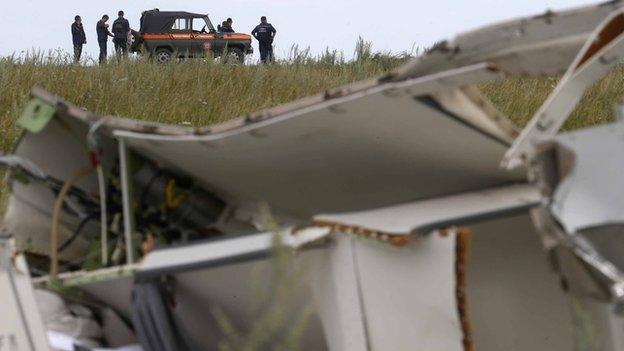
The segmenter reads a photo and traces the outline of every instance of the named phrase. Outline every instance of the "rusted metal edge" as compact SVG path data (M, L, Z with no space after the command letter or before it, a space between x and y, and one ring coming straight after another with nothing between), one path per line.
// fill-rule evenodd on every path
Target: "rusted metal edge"
M335 222L320 220L313 220L312 225L319 227L330 228L333 233L339 233L353 235L359 237L371 239L390 244L391 246L401 247L405 246L413 240L411 233L391 233L367 228L355 225L351 225Z
M472 335L472 328L469 315L467 292L467 279L469 258L470 254L471 234L470 230L465 228L461 228L456 231L455 236L456 246L455 267L456 283L455 287L456 303L460 325L463 334L462 343L465 351L475 351Z
M512 206L474 213L465 214L460 216L455 216L419 224L415 224L411 227L406 228L400 232L394 232L377 228L373 228L370 224L366 225L349 223L343 221L330 219L312 219L310 225L313 226L330 228L333 233L341 233L374 240L387 243L393 246L400 247L406 246L420 236L424 236L436 232L444 233L459 227L467 226L484 221L504 217L508 217L528 212L531 209L541 205L541 199L535 198L531 198Z
M620 13L609 20L595 37L593 42L585 49L585 52L581 59L576 63L575 70L577 70L584 64L597 54L599 54L602 49L611 43L623 33L624 33L624 14Z

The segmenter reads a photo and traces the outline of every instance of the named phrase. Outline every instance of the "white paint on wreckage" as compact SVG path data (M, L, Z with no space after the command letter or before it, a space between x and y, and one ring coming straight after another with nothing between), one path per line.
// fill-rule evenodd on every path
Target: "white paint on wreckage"
M545 256L523 210L541 202L522 170L506 173L497 167L518 132L485 99L467 85L515 74L552 74L565 70L598 23L621 4L612 3L518 20L467 33L379 79L357 83L219 125L198 130L108 117L103 124L105 165L111 167L119 138L135 151L170 168L193 176L235 206L266 199L281 217L300 225L317 219L318 230L330 227L334 244L302 254L312 267L308 290L300 296L314 298L318 318L306 337L325 341L333 349L357 350L414 347L458 350L472 343L483 350L572 349L571 322L565 306L566 299L547 269ZM30 159L61 180L72 170L87 162L82 151L64 139L60 130L70 125L80 139L89 125L101 119L37 89L34 95L62 108L44 132L24 135L15 153ZM237 319L246 320L244 305L227 299L232 290L243 291L243 281L229 277L246 277L257 260L234 263L226 261L198 269L176 271L175 260L192 257L165 249L153 253L132 272L148 271L155 260L170 273L187 277L186 314L193 320L193 306L209 306L212 300L234 308ZM15 185L6 222L16 235L37 243L47 237L52 198L46 198L42 190ZM101 280L80 281L77 285L129 314L130 276L117 276ZM428 232L471 224L474 257L458 266L457 240ZM468 312L458 309L458 273L467 263ZM222 242L209 243L192 263L210 262L215 249L229 239L226 235ZM80 184L83 189L94 191L95 177ZM52 145L58 148L54 156L44 152ZM227 282L229 289L222 290L214 281ZM156 259L174 253L169 263ZM102 291L122 292L115 297ZM79 280L90 274L74 274ZM66 219L67 229L76 226ZM376 243L399 243L402 247ZM398 320L400 327L388 328Z

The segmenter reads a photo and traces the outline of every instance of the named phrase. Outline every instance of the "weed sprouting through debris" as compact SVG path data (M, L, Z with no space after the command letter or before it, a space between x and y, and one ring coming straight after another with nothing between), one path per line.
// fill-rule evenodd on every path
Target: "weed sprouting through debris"
M297 299L305 290L303 278L305 274L297 263L297 258L295 253L281 244L284 233L272 216L267 204L262 204L260 208L263 229L273 233L273 247L271 256L267 260L269 269L257 270L253 272L251 291L254 297L255 312L251 323L243 327L237 326L228 316L226 312L218 308L213 308L213 316L220 328L222 338L219 344L219 351L248 351L271 350L282 351L299 350L303 336L313 311L312 301L303 302L300 306Z

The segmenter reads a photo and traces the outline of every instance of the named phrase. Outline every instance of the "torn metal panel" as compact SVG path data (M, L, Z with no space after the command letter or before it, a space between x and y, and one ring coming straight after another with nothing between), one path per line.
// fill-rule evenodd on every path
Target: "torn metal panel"
M218 350L218 342L223 335L214 312L217 307L237 329L248 332L253 328L258 319L258 312L263 306L264 299L259 297L269 298L275 281L274 263L270 258L236 263L211 269L183 271L173 275L174 281L173 286L174 298L177 303L174 313L183 324L190 338L207 350ZM312 308L312 313L300 332L301 351L327 350L327 341L316 310ZM288 304L295 308L287 310L283 316L288 321L295 321L296 313L309 306L314 307L310 286L303 279L299 285L289 287L288 301L279 301L269 299L270 303ZM319 254L313 250L302 254L302 256ZM297 270L300 265L294 264L290 269ZM306 268L301 268L304 273ZM268 339L269 344L273 341Z
M357 263L354 254L355 249L353 239L344 237L337 237L330 249L316 252L314 256L309 257L306 263L307 277L311 287L313 300L323 327L329 350L342 350L365 351L370 350L370 334L362 299L362 288L359 280Z
M441 99L430 95L476 82L500 77L503 73L487 64L475 65L398 83L356 84L334 97L313 103L313 99L266 111L260 119L241 119L225 128L208 129L198 134L192 129L105 117L101 130L126 139L128 145L155 160L198 179L207 187L238 204L266 199L274 208L302 219L320 212L350 211L475 189L524 179L522 172L508 173L498 170L496 165L507 144L513 139L514 131L494 121L498 118L473 94L456 93L459 99ZM95 121L96 117L36 89L33 94L44 101L60 106L56 120L82 124ZM36 135L27 135L22 142L32 146L33 152L22 152L21 142L15 154L29 157L35 152L42 156L44 148L39 135L47 135L47 129ZM461 182L449 175L461 168ZM441 158L431 159L430 154L445 155ZM438 134L427 132L431 128L439 130ZM117 154L109 148L105 155ZM423 179L413 186L412 179ZM76 154L75 148L66 154ZM347 152L335 153L336 148Z
M558 279L549 267L546 253L541 249L539 238L526 214L481 221L470 226L471 231L466 268L466 302L463 321L469 322L472 328L468 337L479 350L516 350L539 349L568 350L573 348L572 323L566 295L560 288ZM456 243L454 233L447 236L430 235L401 248L383 245L349 236L337 236L336 240L353 243L353 253L361 288L362 306L370 348L423 349L462 350L462 336L455 292Z
M0 233L0 304L1 308L0 329L0 349L4 350L45 351L50 350L47 343L46 334L41 316L37 307L30 275L24 255L17 253L13 237L4 233Z
M551 212L568 233L575 233L587 228L613 224L624 223L624 203L621 195L623 191L621 177L624 172L624 160L621 156L621 151L624 146L624 130L620 122L598 127L561 134L553 140L559 148L573 155L570 172L561 181L556 188L550 208Z
M425 75L453 68L480 62L490 62L511 73L532 75L541 74L553 75L563 72L568 66L591 33L599 23L613 11L622 6L621 1L611 1L598 5L594 5L566 11L556 12L548 11L542 15L513 20L475 30L459 35L451 42L445 42L433 48L430 52L399 68L393 73L387 79L396 80Z
M569 304L569 298L560 286L558 277L548 265L548 257L541 247L539 236L527 214L485 221L470 226L471 231L470 254L468 262L467 284L468 314L472 327L473 341L477 350L507 350L511 351L534 350L574 350L573 325Z
M80 277L73 275L59 276L74 287L82 290L105 304L114 308L127 318L132 316L131 300L134 281L166 280L171 282L170 289L175 306L171 311L182 325L189 338L207 350L217 350L220 338L224 337L216 313L217 308L227 316L228 322L243 331L250 331L258 317L257 313L265 300L257 296L259 292L268 298L274 281L274 263L269 256L274 247L272 241L273 232L244 235L188 245L158 249L147 255L141 263L128 267L125 272L103 271ZM313 307L314 312L302 332L302 350L325 350L327 341L319 320L319 312L328 309L318 309L313 302L311 279L301 279L301 285L293 286L289 293L295 312L307 307ZM306 250L298 253L289 269L298 269L305 278L309 273L310 261L318 262L316 257L324 254L326 246L312 246L324 249ZM344 299L353 297L344 295L348 290L347 281L340 288L326 293L342 295ZM298 235L293 230L285 237ZM327 301L319 301L319 305L326 306ZM349 318L351 325L359 320ZM303 235L310 234L304 229ZM340 337L348 337L347 333ZM314 238L310 243L316 243Z
M615 66L624 54L624 10L618 10L608 16L592 34L569 67L566 73L559 82L557 86L514 142L513 146L508 150L502 163L503 167L510 169L520 165L527 159L527 155L536 144L553 135L558 131L579 102L587 88L596 81L601 78Z
M175 304L166 312L181 320L191 339L208 347L218 347L218 320L209 312L217 305L238 327L251 328L259 303L248 284L258 279L261 289L272 288L272 234L254 232L262 213L252 205L265 200L275 212L278 226L309 224L311 218L318 226L288 231L282 243L294 249L322 242L334 233L333 240L318 250L303 250L287 269L307 268L303 284L290 294L298 308L314 301L315 313L310 327L304 331L303 342L308 349L461 349L462 344L486 350L572 349L571 321L555 278L549 275L545 256L526 215L511 216L543 203L568 233L556 230L545 234L548 249L566 249L574 263L581 263L588 284L597 284L613 307L622 308L624 282L618 248L623 209L606 187L619 181L612 175L621 168L617 160L601 169L598 163L620 148L619 135L599 129L547 139L550 147L568 150L571 158L544 157L545 162L559 162L556 169L531 174L545 190L540 194L522 169L510 172L497 167L518 131L482 96L468 85L514 74L555 73L570 63L593 27L621 4L614 3L510 22L461 35L454 44L440 47L386 77L360 82L214 126L196 129L93 115L37 89L32 94L54 107L55 115L47 125L24 134L14 153L33 162L44 174L64 181L88 162L86 146L91 124L100 123L105 170L122 185L105 198L124 199L109 206L101 206L95 174L79 184L75 191L92 200L94 208L115 208L117 220L123 214L126 243L143 238L139 251L124 243L121 229L115 233L119 247L144 256L134 265L60 274L61 281L90 294L129 317L134 307L131 300L134 283L163 282ZM587 84L613 63L603 54L619 50L623 23L619 10L597 31L572 67L572 88L561 89L553 114L565 114ZM13 182L7 222L17 235L34 242L45 242L54 195L42 185ZM189 218L170 216L186 200L200 193L206 195L196 208L184 207L200 217L191 221L196 237L171 225ZM464 235L457 242L451 230L410 242L409 234L471 224L471 246ZM74 230L82 208L67 202L61 225ZM559 261L564 276L580 272L566 258ZM141 163L133 175L131 162L123 162L127 148ZM36 174L32 165L9 160L13 167ZM390 242L400 248L359 239L360 234ZM153 236L160 234L167 246L153 250ZM175 183L187 180L193 185L176 194ZM551 133L557 130L556 122L539 127ZM121 179L114 169L121 155ZM595 212L584 209L588 202L594 203ZM87 251L77 244L73 255ZM554 220L544 231L558 228ZM137 213L158 217L142 219ZM169 229L179 236L166 237ZM131 190L135 182L141 193ZM601 156L589 159L597 150Z
M497 165L508 145L504 140L436 105L436 97L414 96L412 90L420 87L414 82L413 86L406 85L390 90L389 86L335 100L330 103L276 117L223 133L202 136L170 137L117 131L115 135L125 138L129 145L148 157L159 160L173 169L180 169L213 188L216 192L238 200L265 200L277 209L298 216L310 216L318 213L360 210L499 185L524 179L522 172L508 173L498 169Z
M621 155L623 130L621 121L614 123L558 135L545 140L546 145L537 149L542 153L534 157L536 172L542 179L541 183L546 193L551 194L549 206L534 213L535 221L545 239L546 247L553 252L553 257L566 289L575 300L574 304L576 332L591 349L610 347L614 350L622 348L622 312L624 308L624 263L621 252L624 242L622 234L623 224L621 197L621 175L624 168ZM587 335L587 330L595 330L602 341L598 344L594 338ZM607 329L597 330L601 326Z
M561 275L562 287L571 297L576 345L584 345L590 350L606 349L611 350L620 350L622 343L622 325L624 321L622 317L624 276L621 263L622 225L609 225L583 230L577 233L566 233L555 221L546 208L535 209L533 216L540 225L540 234L546 237L551 244L548 248L557 272Z
M507 142L512 143L519 133L519 132L508 119L497 110L496 107L473 86L467 86L457 89L446 89L433 94L440 105L450 112L463 119L467 122L473 124Z
M370 350L441 350L458 351L462 350L462 338L456 305L455 288L455 240L453 236L444 237L433 235L401 248L382 246L372 242L346 237L342 240L351 240L362 297L362 308L367 327L370 345Z
M122 118L107 115L99 116L72 105L42 89L35 87L32 91L33 96L56 107L56 116L75 118L85 123L95 123L101 118L106 118L105 129L109 131L120 130L138 133L172 136L218 134L237 129L257 122L302 110L316 105L321 108L326 104L333 104L332 100L346 97L357 98L368 91L378 91L382 84L378 78L374 78L331 89L322 93L306 97L268 109L254 112L242 117L210 126L195 128ZM384 82L382 90L390 90L407 86L418 87L411 92L416 95L426 94L504 77L506 73L502 71L496 66L486 62L477 63L455 68L410 80L394 83Z
M63 182L79 169L83 168L89 164L85 138L89 127L79 119L55 116L39 133L24 133L15 148L14 154L28 161L31 165L36 165L42 179L31 179L27 182L15 181L10 182L11 194L3 222L7 230L15 235L19 248L40 254L49 254L51 216L56 194ZM81 199L93 199L98 190L97 179L95 175L84 178L77 183L74 190L80 197L71 196L65 204L73 209L73 214L66 213L61 216L60 237L62 243L71 236L71 232L84 219L78 204ZM84 238L80 237L60 256L64 260L72 260L82 257L88 244ZM115 145L109 140L104 140L105 155L103 163L108 171L114 162L114 154L109 152ZM93 230L94 223L86 223L85 232Z
M417 233L427 234L429 231L452 226L463 225L491 218L510 215L515 213L526 212L529 208L540 204L541 196L537 188L533 185L523 184L488 189L445 197L441 197L362 212L335 214L324 214L315 216L313 222L319 225L327 225L336 224L356 228L362 228L383 234L406 235Z
M266 232L257 234L242 235L232 238L224 238L203 243L195 243L178 247L174 247L163 250L157 250L146 256L136 274L140 278L167 274L168 271L178 271L186 269L196 269L231 264L240 261L245 261L269 256L274 244L273 237L274 233ZM315 243L327 237L330 233L329 229L312 227L299 230L287 229L281 234L283 243L287 248L300 249L306 245Z

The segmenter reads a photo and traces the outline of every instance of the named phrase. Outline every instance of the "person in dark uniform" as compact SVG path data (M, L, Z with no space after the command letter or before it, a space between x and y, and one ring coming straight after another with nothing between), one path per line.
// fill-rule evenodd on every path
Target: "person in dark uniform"
M74 62L78 63L81 57L83 45L87 43L86 39L86 35L83 26L81 22L81 18L79 15L75 15L75 22L71 26L72 38L73 42L74 54Z
M124 57L127 56L128 45L127 47L128 39L128 35L130 31L130 26L128 20L124 18L124 12L119 10L118 14L118 18L113 22L112 31L114 35L114 39L113 40L118 59L120 59L123 54Z
M232 27L232 24L233 22L231 18L226 19L228 20L222 22L218 27L218 31L224 33L235 33L235 32Z
M276 29L269 23L267 21L266 17L262 15L261 19L261 23L253 29L252 34L259 43L259 49L262 63L266 63L273 60L273 49L272 45L276 34Z
M99 63L102 64L106 63L107 57L107 42L109 36L114 37L114 36L108 29L109 25L106 23L109 19L109 16L105 14L100 21L97 22L96 29L98 42L100 50L99 57Z
M235 33L235 31L232 26L233 25L233 21L232 18L227 18L226 23L227 21L228 26L227 26L229 30L230 33Z

